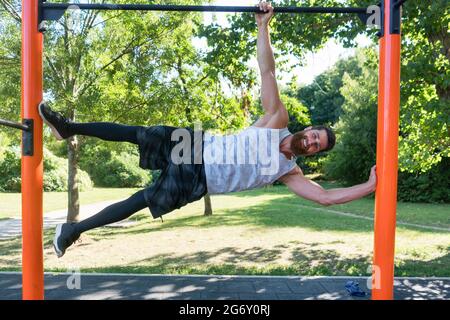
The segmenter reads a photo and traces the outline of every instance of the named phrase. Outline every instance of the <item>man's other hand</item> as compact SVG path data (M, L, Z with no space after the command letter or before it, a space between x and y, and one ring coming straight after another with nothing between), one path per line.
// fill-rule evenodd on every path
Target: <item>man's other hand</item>
M372 186L372 190L375 191L376 187L377 178L376 173L376 165L374 165L371 169L370 175L368 181L368 183Z
M267 13L261 14L257 14L255 15L256 21L258 26L267 26L270 22L274 14L274 10L270 2L261 1L258 6L261 8L259 9Z

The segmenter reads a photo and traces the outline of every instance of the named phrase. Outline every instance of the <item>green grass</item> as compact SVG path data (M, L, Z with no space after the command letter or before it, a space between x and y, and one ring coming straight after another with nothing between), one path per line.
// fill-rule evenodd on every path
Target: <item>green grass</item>
M81 205L123 198L137 191L139 189L127 188L94 188L92 191L80 192L80 201ZM21 213L21 193L0 193L0 220L15 217L20 217ZM43 198L44 203L43 207L44 213L67 208L68 196L67 192L45 192Z
M199 201L165 216L163 221L150 219L147 208L131 218L137 223L127 228L101 228L90 231L82 236L83 242L70 248L62 259L56 259L51 249L53 230L46 230L44 234L45 264L47 271L65 271L75 267L87 272L153 273L172 274L243 274L266 275L368 275L367 268L371 264L373 245L373 221L340 215L334 213L315 209L316 205L293 195L283 186L226 195L212 196L214 215L209 217L202 216L203 202ZM450 232L403 225L398 225L396 233L396 276L450 276ZM416 204L398 203L399 221L431 226L450 228L445 212L449 212L449 205ZM0 270L20 270L21 238L0 241ZM323 209L340 210L366 217L373 215L373 199L366 198L341 206L334 206Z
M413 203L397 202L397 221L422 225L449 228L450 230L450 204ZM326 209L350 213L372 218L374 217L374 197L370 196L344 204L324 207L315 203L289 194L287 188L283 186L269 187L270 194L277 194L287 196L281 205L288 210L292 210L299 204L316 208ZM252 197L261 194L262 190L253 190L234 194L238 197ZM342 187L339 184L327 182L318 182L326 189Z

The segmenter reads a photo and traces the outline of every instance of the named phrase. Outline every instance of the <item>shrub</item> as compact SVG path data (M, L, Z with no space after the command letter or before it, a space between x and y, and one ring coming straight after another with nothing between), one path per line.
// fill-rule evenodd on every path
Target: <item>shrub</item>
M336 146L327 159L324 167L327 177L342 181L346 185L351 185L363 182L368 179L370 167L375 164L376 156L376 97L369 92L375 92L376 82L368 75L358 81L347 77L342 92L346 99L343 108L344 112L336 126L337 136ZM450 162L448 158L444 158L441 162L425 172L399 172L398 179L398 200L413 202L450 202L449 189L450 173L448 169Z
M443 158L443 161L429 171L422 173L413 173L399 172L398 192L398 200L413 202L443 202L447 203L450 202L450 170L447 169L450 167L450 158Z
M91 177L96 185L104 187L144 187L151 183L152 179L152 174L148 170L144 170L139 167L139 157L136 153L130 152L122 152L118 153L110 150L103 146L99 145L84 149L80 161L80 166L84 169L89 172Z
M19 192L21 191L21 151L19 147L9 147L4 152L3 157L3 161L0 161L0 172L2 173L0 177L0 191ZM68 167L67 160L62 158L57 157L48 150L44 148L44 191L67 191L67 177ZM87 173L79 169L78 180L80 190L87 190L92 189L93 184Z
M371 167L375 164L376 156L377 102L377 97L374 93L377 89L376 73L371 73L365 69L363 74L360 78L352 79L348 76L344 76L344 85L341 91L346 100L342 108L343 112L335 128L337 138L335 147L329 154L324 165L326 176L330 178L342 181L347 185L351 185L363 182L368 179Z

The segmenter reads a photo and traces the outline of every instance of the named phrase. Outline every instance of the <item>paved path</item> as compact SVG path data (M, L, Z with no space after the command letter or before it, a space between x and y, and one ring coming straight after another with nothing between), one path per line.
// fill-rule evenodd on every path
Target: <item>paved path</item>
M13 218L9 219L0 221L0 240L4 240L13 237L20 236L22 233L21 225L22 221L21 218ZM44 228L53 228L58 224L62 223L66 221L67 214L67 209L50 212L44 213ZM82 220L95 214L111 204L122 200L115 200L113 201L108 201L96 203L88 205L80 206L80 219ZM131 221L125 221L110 225L113 226L111 227L129 224Z
M77 278L69 274L45 274L45 297L49 300L144 300L230 300L347 300L370 299L370 295L364 298L349 297L345 289L345 283L350 280L357 281L361 289L370 294L366 285L368 277L307 277L285 276L200 276L154 275L82 274ZM422 299L433 300L450 300L450 278L396 278L394 286L395 290L395 299L400 300ZM0 273L0 299L9 300L21 299L21 273L8 273ZM70 290L68 284L75 288Z

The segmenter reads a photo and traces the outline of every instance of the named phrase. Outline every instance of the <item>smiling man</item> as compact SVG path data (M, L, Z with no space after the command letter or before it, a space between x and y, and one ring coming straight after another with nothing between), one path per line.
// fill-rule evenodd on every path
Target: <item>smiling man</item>
M376 183L375 167L373 167L368 182L351 187L326 190L316 183L306 178L296 163L297 156L307 156L332 149L335 143L335 136L331 130L323 126L309 127L292 135L287 128L289 114L280 99L275 74L275 63L270 41L269 24L274 12L270 3L260 3L260 7L266 14L255 14L258 27L257 53L261 76L261 99L265 112L264 116L242 132L226 136L220 136L188 129L165 126L142 127L111 123L77 123L69 121L60 114L53 111L42 102L39 106L39 112L44 121L52 130L57 139L67 139L74 135L82 135L96 137L107 141L128 142L138 145L141 169L162 170L159 178L150 186L137 192L129 198L107 207L92 217L77 223L66 223L57 226L53 244L58 257L64 256L65 250L75 242L83 232L122 220L147 207L154 218L160 217L191 202L201 199L206 194L220 194L258 188L272 183L278 180L284 183L297 195L323 205L340 204L360 198L374 191Z

